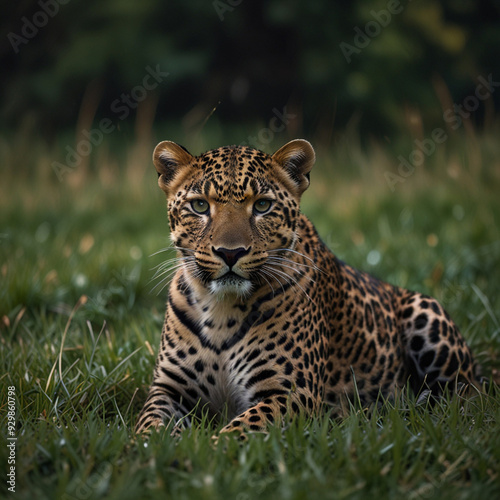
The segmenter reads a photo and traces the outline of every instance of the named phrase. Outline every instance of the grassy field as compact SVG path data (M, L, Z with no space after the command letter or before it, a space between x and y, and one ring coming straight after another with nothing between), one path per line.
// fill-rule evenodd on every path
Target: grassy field
M140 498L207 499L398 498L421 499L500 498L500 399L494 382L488 394L442 400L432 411L406 393L370 413L356 408L341 422L323 418L291 421L284 429L272 428L268 435L254 435L243 445L229 439L211 447L211 437L221 423L201 421L174 441L167 432L154 434L149 441L133 438L132 429L150 383L160 335L166 291L157 294L154 268L171 255L167 252L152 255L169 245L165 203L148 156L131 153L118 160L108 153L95 158L96 165L64 175L60 182L50 165L57 153L5 145L3 140L0 197L0 353L2 497L25 499L135 499ZM313 220L325 241L340 258L392 283L437 296L460 326L488 378L498 382L500 366L500 149L492 137L483 137L447 143L421 167L390 190L385 172L397 173L398 155L373 144L366 153L347 139L332 150L318 150L318 163L302 209ZM15 495L7 491L6 475L12 455L5 440L8 428L8 387L15 393ZM186 145L195 153L235 140L230 139ZM34 162L21 160L23 150Z

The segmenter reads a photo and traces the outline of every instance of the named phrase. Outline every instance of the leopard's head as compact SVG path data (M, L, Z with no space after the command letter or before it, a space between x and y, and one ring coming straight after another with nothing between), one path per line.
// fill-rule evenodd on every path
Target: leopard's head
M183 147L167 140L157 145L153 155L159 186L166 193L172 242L182 256L184 275L189 282L219 297L236 296L245 297L267 283L287 281L279 275L287 269L278 265L289 257L297 242L296 226L298 221L300 197L309 185L309 173L314 163L315 153L310 143L304 140L293 140L271 155L249 147L237 146L222 147L194 157Z

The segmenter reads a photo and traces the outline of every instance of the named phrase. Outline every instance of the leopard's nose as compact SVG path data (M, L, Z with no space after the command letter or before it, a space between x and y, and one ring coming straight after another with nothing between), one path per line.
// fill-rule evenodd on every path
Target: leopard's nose
M222 247L216 248L212 246L212 250L214 254L222 258L222 259L231 269L235 265L238 260L250 252L250 247L247 249L241 247L233 249L229 249Z

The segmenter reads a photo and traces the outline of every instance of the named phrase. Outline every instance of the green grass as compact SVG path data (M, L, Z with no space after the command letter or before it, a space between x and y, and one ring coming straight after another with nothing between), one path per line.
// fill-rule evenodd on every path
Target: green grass
M268 435L252 435L246 444L224 439L214 448L210 438L222 424L203 420L174 441L167 431L153 435L149 441L133 438L132 428L150 382L160 335L166 291L155 294L152 268L162 262L166 254L151 255L169 244L164 200L151 164L137 176L129 164L126 170L103 169L74 183L69 175L61 184L47 170L51 158L45 157L33 172L8 170L0 187L0 376L2 437L7 431L7 386L16 387L16 498L112 499L143 498L208 499L327 498L498 498L500 494L500 399L493 383L488 394L442 400L432 410L416 403L407 392L369 412L355 408L343 422L327 418L291 421L284 429L272 428ZM331 248L344 260L391 282L437 296L456 320L488 377L498 382L500 366L500 213L498 164L485 159L477 171L462 158L458 175L448 168L456 160L436 157L433 164L412 175L392 193L383 178L385 169L394 167L390 154L376 160L372 169L369 156L347 157L341 147L335 152L321 152L303 207ZM8 450L3 440L0 449L3 479L7 466ZM0 491L8 495L6 481L1 480Z

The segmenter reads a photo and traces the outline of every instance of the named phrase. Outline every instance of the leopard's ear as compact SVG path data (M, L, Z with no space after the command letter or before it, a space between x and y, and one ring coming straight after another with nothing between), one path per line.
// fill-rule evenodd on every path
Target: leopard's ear
M189 165L193 161L193 156L183 147L171 141L163 141L158 144L155 149L153 155L153 162L158 174L158 183L160 188L167 193L168 193L169 186L179 171L184 167Z
M310 182L309 178L309 174L315 162L315 153L313 148L309 142L301 139L297 139L286 144L273 154L272 158L284 169L295 185L298 192L299 196L308 188Z

